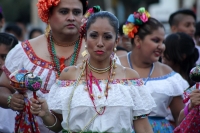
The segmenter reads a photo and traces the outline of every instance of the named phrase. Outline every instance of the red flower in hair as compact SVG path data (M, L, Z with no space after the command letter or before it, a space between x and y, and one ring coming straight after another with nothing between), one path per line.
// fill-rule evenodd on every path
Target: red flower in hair
M38 0L37 6L38 8L38 14L40 18L43 22L48 23L49 15L49 9L53 6L57 6L60 1L61 0Z

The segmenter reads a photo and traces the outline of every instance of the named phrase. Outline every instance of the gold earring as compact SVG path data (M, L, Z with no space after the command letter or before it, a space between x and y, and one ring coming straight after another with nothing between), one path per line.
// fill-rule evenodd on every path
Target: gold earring
M46 37L48 37L49 33L51 29L49 22L46 27L45 32Z
M115 46L114 51L115 53L117 50Z
M84 58L88 53L87 50L87 45L85 45L85 50L81 53Z

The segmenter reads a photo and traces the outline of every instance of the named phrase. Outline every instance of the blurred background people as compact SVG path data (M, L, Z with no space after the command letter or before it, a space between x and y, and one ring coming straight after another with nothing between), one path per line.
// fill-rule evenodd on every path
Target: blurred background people
M28 38L31 39L32 39L41 35L44 34L43 30L39 28L32 28L29 33L29 34Z
M7 25L6 23L5 29L4 29L6 33L12 34L13 35L20 41L24 41L23 38L22 30L17 24L13 23L8 23Z
M195 33L195 27L196 19L196 15L192 10L186 9L183 9L179 10L175 12L170 15L169 19L168 23L169 21L170 28L172 33L182 32L187 34L193 38Z
M5 22L3 12L1 6L0 9L0 32L2 28L3 27Z
M196 45L196 47L198 50L200 54L200 22L197 22L196 25L195 29L196 27L196 29L194 37ZM199 57L196 63L196 64L200 65L200 57Z
M175 33L168 35L164 42L166 47L164 53L162 57L162 63L163 63L171 67L174 71L178 73L188 82L190 86L192 86L196 83L195 82L191 80L189 76L190 70L194 67L195 67L197 59L198 59L199 55L197 48L195 48L195 44L191 36L188 35L180 32L181 33ZM187 89L186 87L185 89Z

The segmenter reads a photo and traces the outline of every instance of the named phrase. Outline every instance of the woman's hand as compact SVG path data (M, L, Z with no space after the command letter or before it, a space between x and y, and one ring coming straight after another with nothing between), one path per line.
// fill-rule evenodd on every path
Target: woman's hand
M42 117L44 117L50 114L50 112L48 108L48 106L46 100L42 99L37 99L37 100L33 98L30 99L31 103L31 110L30 110L32 114Z
M8 103L10 108L15 111L19 111L23 110L23 109L25 105L24 98L28 96L26 94L24 95L17 93L15 93L11 95L10 103Z
M194 90L190 95L190 99L189 110L190 110L194 107L198 105L200 105L200 90Z

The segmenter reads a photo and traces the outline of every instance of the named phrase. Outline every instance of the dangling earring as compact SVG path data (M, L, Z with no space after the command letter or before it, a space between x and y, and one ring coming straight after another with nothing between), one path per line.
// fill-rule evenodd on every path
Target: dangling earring
M81 53L84 58L88 53L87 50L87 45L85 45L85 50Z
M49 22L48 22L47 26L45 30L45 34L47 38L51 29Z
M115 46L114 51L115 53L117 50Z

